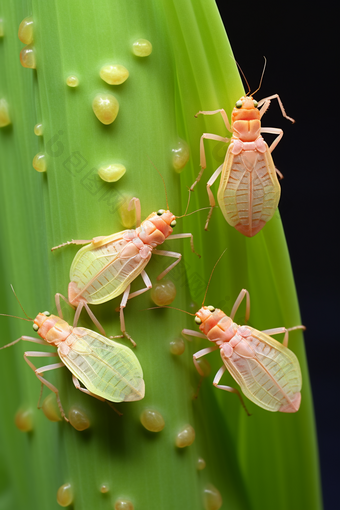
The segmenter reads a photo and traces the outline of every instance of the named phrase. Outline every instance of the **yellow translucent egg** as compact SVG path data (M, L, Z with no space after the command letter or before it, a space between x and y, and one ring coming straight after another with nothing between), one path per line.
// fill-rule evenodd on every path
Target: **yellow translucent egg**
M3 20L4 19L0 18L0 37L3 37L4 35L4 25Z
M70 506L73 501L73 492L72 487L70 483L66 483L59 487L59 488L57 492L57 501L60 506L65 507Z
M140 420L143 426L148 430L152 432L159 432L164 429L165 423L163 416L157 411L152 409L145 409L142 413L140 417Z
M44 153L39 153L34 156L32 164L34 168L35 169L39 172L45 172L47 167L46 164L46 157Z
M73 88L78 86L79 85L79 81L78 77L74 75L67 76L66 83L68 86Z
M119 110L119 105L118 101L114 95L109 93L102 93L96 95L92 103L92 107L95 114L99 121L106 125L112 124L116 118L118 114Z
M35 69L36 67L35 48L31 45L27 46L26 46L21 50L20 55L20 60L21 64L23 67L28 68Z
M104 494L108 493L109 491L109 486L106 484L102 484L100 487L100 492Z
M194 442L195 438L195 432L194 428L190 425L187 425L177 434L175 443L177 447L182 448L189 446Z
M7 103L6 99L2 98L1 100L0 98L0 128L9 125L11 122L10 118L9 113L8 103Z
M100 72L100 76L102 80L111 85L117 85L121 84L127 80L129 76L129 72L124 66L120 65L106 65L101 68Z
M196 360L199 367L201 371L201 375L204 377L206 377L210 374L211 370L211 366L209 362L205 358L201 358Z
M15 424L18 429L23 432L29 432L33 430L33 412L31 408L22 408L17 411L17 412L15 416Z
M180 138L179 137L176 147L172 148L172 162L174 170L178 173L181 173L185 166L188 162L190 157L190 151L189 146L186 141Z
M32 43L34 38L33 29L33 20L32 16L30 16L23 19L19 26L18 35L19 38L21 42L27 45L31 44Z
M125 166L121 164L117 163L113 163L105 166L101 166L98 170L98 174L101 178L103 180L107 182L115 182L117 181L125 174L126 170Z
M122 224L125 228L132 228L135 226L136 222L136 214L135 209L133 206L129 211L129 204L131 200L132 196L124 195L123 196L118 211L119 212L120 220Z
M55 393L52 392L45 398L42 405L42 409L46 417L52 422L61 421L62 419L59 408L57 402Z
M168 305L172 303L176 296L176 287L174 283L170 280L162 280L154 284L151 291L151 298L157 306L164 306Z
M149 56L152 52L152 46L151 42L145 39L138 39L133 43L132 50L135 55L139 57L144 57Z
M221 507L223 502L222 499L221 495L217 488L212 485L213 484L208 484L205 488L203 492L203 496L204 506L205 510L219 510Z
M37 136L42 136L43 134L43 128L42 123L39 123L34 126L34 134Z
M174 340L170 342L170 350L171 354L176 355L180 355L184 353L185 349L185 343L183 339L181 338L175 338Z
M134 510L134 506L130 500L119 498L115 503L114 509L117 510Z
M202 470L206 467L206 463L204 459L202 458L198 458L197 463L197 470Z
M76 430L81 431L85 430L90 427L90 422L89 418L83 410L73 405L70 409L68 414L68 418L71 424Z

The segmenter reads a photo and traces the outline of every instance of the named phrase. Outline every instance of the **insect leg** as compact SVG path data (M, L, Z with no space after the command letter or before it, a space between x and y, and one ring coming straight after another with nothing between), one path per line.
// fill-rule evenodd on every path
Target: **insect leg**
M201 376L204 376L204 374L201 369L198 363L197 364L197 359L198 359L205 355L218 349L220 348L216 345L215 345L211 347L205 348L193 354L193 361L196 368L198 372Z
M197 361L197 359L198 359L203 356L218 349L218 346L215 345L211 347L203 349L199 351L193 355L193 361L196 368L196 369L200 375L200 378L197 389L193 398L197 400L198 396L204 377L208 374L204 374L204 373L201 369ZM197 333L198 332L188 330L184 330L181 332L186 331L190 332L189 334L193 333ZM196 334L192 336L198 336L201 334ZM206 338L208 338L204 335L201 335Z
M167 256L176 258L178 259L174 262L164 270L161 274L157 276L157 280L160 280L177 265L180 261L182 257L183 256L179 253L165 250L160 250L154 249L153 252L154 253L158 255Z
M205 226L205 230L208 230L208 226L213 210L213 209L216 205L216 203L212 192L210 188L216 180L220 174L222 170L223 166L223 163L213 174L209 180L207 184L207 191L211 208L208 215Z
M189 199L188 203L187 208L188 209L190 198L190 194L193 190L195 186L200 180L206 167L206 159L204 147L204 138L223 142L227 143L231 140L229 138L223 137L217 135L206 133L205 133L201 136L200 143L200 163L201 169L195 181L192 185L189 190ZM203 112L198 112L201 113L205 113ZM217 112L213 112L211 113L215 113Z
M260 119L262 119L262 117L264 114L268 109L270 105L271 101L269 100L265 100L263 103L262 107L260 109L259 107L260 115ZM261 101L260 102L261 104Z
M195 251L193 241L193 235L190 233L183 233L181 234L173 234L167 237L169 238L166 239L178 239L189 238L190 236L190 244L192 252L194 253L200 258L201 256ZM156 251L154 250L153 250L154 252Z
M232 131L227 115L224 109L217 109L219 110L209 111L200 111L195 115L196 119L199 114L208 115L213 115L219 113L220 113L226 126L227 130L231 133Z
M56 293L55 295L55 299L56 307L58 312L58 316L63 319L63 316L60 303L60 298L62 299L70 306L74 309L75 308L71 305L66 297L59 293Z
M262 332L269 335L274 335L282 333L285 333L283 343L284 347L288 347L289 332L291 331L300 329L305 330L305 326L301 325L286 329L285 327L274 328L266 330L263 330Z
M130 289L131 286L129 285L124 292L123 295L120 305L120 325L123 335L131 341L135 348L136 344L131 337L127 334L125 326L124 313L124 308L126 305L127 301L129 297Z
M102 335L106 336L105 330L104 329L92 311L89 307L86 301L80 301L76 309L76 312L74 317L73 326L75 329L77 326L78 322L82 309L85 308L90 318L94 324L95 324ZM62 297L64 296L59 295Z
M73 326L74 328L78 326L77 325L82 309L84 306L84 302L82 301L80 301L76 309L76 312L74 317Z
M202 333L192 330L187 329L183 329L182 332L183 335L186 335L201 338L207 339L206 335L205 335Z
M130 294L130 284L124 292L122 300L120 304L120 320L121 330L124 336L130 340L135 348L136 344L129 334L126 331L125 327L124 312L123 310L126 305L128 299L131 299L147 291L152 288L152 284L148 276L144 270L141 272L141 276L146 286L146 288L136 291Z
M245 321L247 322L249 318L250 312L250 298L249 293L246 289L242 289L233 306L232 310L230 314L230 318L233 320L238 309L241 303L245 296L247 296L246 301L246 308Z
M287 119L291 121L293 123L295 123L295 120L287 115L283 106L283 104L278 94L274 94L274 95L269 96L260 100L258 104L258 108L259 108L263 105L264 105L262 109L261 110L261 118L269 106L271 98L272 99L277 99L283 116ZM265 107L265 103L269 103L267 107Z
M101 401L108 403L116 413L120 416L122 416L122 413L121 413L108 401L102 397L99 396L91 392L85 388L83 388L81 387L78 379L73 375L72 376L72 380L75 387L77 389L84 393L96 398Z
M272 152L278 144L282 138L283 136L283 130L279 128L275 128L263 127L260 131L261 133L276 134L278 135L274 140L270 146L269 148L269 152L272 153Z
M0 350L4 349L13 345L17 343L21 340L39 344L44 345L49 345L48 343L41 339L39 339L32 337L26 336L22 336L16 340L4 346L0 347Z
M101 333L102 335L106 336L105 330L104 329L100 323L91 310L86 302L85 301L83 306L84 306L89 316L93 322L97 327Z
M65 367L64 363L56 363L58 364L47 365L49 366L42 367L38 369L39 373L45 371L54 369L58 368L62 368L64 365ZM37 406L39 410L41 408L40 403L42 397L43 391L43 382L41 382L41 388ZM45 357L55 356L59 356L58 355L57 353L45 353L49 355Z
M57 250L58 249L64 246L73 244L77 245L81 245L88 244L92 242L92 240L70 240L72 241L68 241L52 248L51 251Z
M226 137L222 137L218 135L208 133L204 133L201 137L200 142L200 165L202 169L199 174L194 184L191 186L190 191L192 191L194 186L195 186L200 179L203 173L203 171L206 167L206 159L204 145L204 139L209 139L217 141L221 141L225 143L229 143L230 139Z
M141 274L141 276L147 288L141 289L130 294L129 295L128 299L131 299L151 289L152 288L152 284L145 270L143 270Z
M128 211L132 210L132 205L133 203L135 207L136 217L136 228L140 226L141 222L141 210L140 201L138 198L134 197L133 197L130 201L128 205Z
M64 410L61 403L58 389L48 381L38 374L46 371L51 370L65 366L62 362L46 366L40 368L36 368L33 364L27 357L43 357L58 356L58 353L51 353L35 351L29 351L24 353L24 358L30 367L35 373L38 379L52 391L56 394L57 401L61 414L66 421L69 421L65 414Z
M238 398L239 397L240 401L248 416L251 416L247 409L245 405L242 397L239 391L235 388L229 386L221 385L218 384L223 375L226 370L226 366L222 366L218 371L213 381L213 385L217 388L233 393L237 394Z

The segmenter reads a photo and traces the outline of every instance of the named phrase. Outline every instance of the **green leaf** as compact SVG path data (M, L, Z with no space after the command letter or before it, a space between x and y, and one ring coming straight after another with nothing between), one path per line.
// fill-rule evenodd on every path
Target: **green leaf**
M193 118L198 111L224 108L228 114L244 90L216 6L212 0L157 0L49 1L7 2L2 8L4 35L0 40L0 97L8 101L12 124L0 129L1 171L0 208L2 290L0 298L0 312L23 316L10 288L11 282L27 314L31 317L46 309L55 313L54 293L67 294L69 267L78 248L72 245L51 253L49 248L71 239L89 239L123 230L117 210L124 194L141 198L142 219L166 205L164 186L150 159L164 176L170 210L179 216L184 214L188 196L187 191L199 172L199 139L204 131L228 136L219 116ZM236 397L213 388L212 378L222 363L217 352L208 356L213 371L203 382L197 399L192 398L200 381L192 362L192 354L208 344L198 339L187 344L183 356L171 356L168 344L186 327L195 327L192 319L176 310L144 310L152 305L149 292L129 302L125 314L127 330L137 343L136 354L143 368L147 392L144 401L119 405L122 418L105 404L75 390L66 367L46 374L46 378L59 388L62 403L67 411L72 404L81 407L91 419L91 429L80 433L65 422L50 423L36 407L40 384L21 356L25 350L39 350L24 341L0 352L1 404L0 437L0 509L57 509L57 488L70 481L74 491L74 509L110 509L119 497L129 498L136 508L161 509L203 509L202 492L209 482L221 492L224 509L321 509L313 410L301 332L291 333L290 347L300 359L303 375L302 405L296 414L269 413L246 401L253 416L247 418ZM190 251L189 240L165 242L164 249L184 253L183 259L169 275L176 285L178 295L172 306L194 313L200 306L212 268L223 249L228 248L214 273L206 300L228 313L241 288L248 288L251 298L251 325L259 329L301 324L287 247L278 211L262 232L249 240L230 227L217 208L213 213L208 232L203 231L207 210L177 221L176 232L193 232L196 251L202 255L201 260ZM190 211L208 205L205 182L223 161L226 148L215 142L206 141L207 168L191 199ZM33 14L37 71L21 67L18 55L23 46L16 36L20 21ZM92 99L99 92L113 92L121 107L116 120L109 127L100 123L91 110ZM2 346L24 335L34 335L30 323L1 316ZM118 335L119 331L118 299L92 309L109 334ZM102 65L124 64L131 76L120 86L107 85L98 75ZM165 421L165 429L158 433L147 432L138 419L145 407L160 411ZM191 158L180 177L172 167L172 149L177 149L179 137L189 143ZM96 175L99 166L113 162L123 163L127 173L116 183L105 183ZM34 431L23 434L14 426L14 415L21 406L33 409ZM189 423L196 431L195 443L181 450L175 447L176 434ZM139 38L148 39L154 48L151 55L142 59L133 55L130 47ZM152 282L173 260L155 256L146 269ZM36 173L31 164L37 152L47 153L47 174ZM70 74L78 75L79 86L71 89L64 83ZM32 129L37 122L43 122L44 137L36 138ZM195 469L198 456L207 461L203 472ZM83 313L80 324L94 330L94 326ZM73 315L66 305L62 307L70 324ZM142 289L143 282L138 277L131 290ZM101 494L99 487L108 483L109 494ZM234 385L231 376L225 375L222 383ZM51 362L47 360L32 359L37 366ZM243 322L242 309L235 320Z

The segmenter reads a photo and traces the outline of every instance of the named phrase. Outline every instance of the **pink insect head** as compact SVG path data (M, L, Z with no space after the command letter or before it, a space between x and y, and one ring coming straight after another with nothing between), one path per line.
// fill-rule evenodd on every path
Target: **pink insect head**
M153 232L148 229L140 231L139 237L144 243L149 244L153 247L163 243L165 238L172 234L173 229L176 225L176 216L168 210L161 209L156 212L158 213L153 213L147 217L144 223L149 222L154 226Z
M231 120L233 125L235 121L240 120L260 120L261 117L260 112L257 107L258 107L258 102L252 97L261 87L267 60L264 56L265 61L259 85L257 89L253 93L251 96L251 90L248 82L243 72L238 63L237 64L243 76L248 87L248 91L246 95L241 97L237 102L236 100L235 106L232 112L232 116Z
M72 328L63 320L59 317L51 314L47 311L38 314L34 320L33 328L38 334L42 338L49 343L53 345L58 346L62 342L70 335Z
M227 316L224 312L218 309L211 305L205 307L204 304L212 277L216 267L226 250L226 248L219 257L214 266L211 272L201 307L195 314L195 322L199 327L200 331L207 336L209 335L208 339L211 341L214 341L221 337L221 329L219 325L220 321L224 318L224 325L225 329L229 329L233 324L233 322L231 318ZM231 339L234 332L230 336Z
M225 337L225 332L230 329L230 338L225 338L228 342L235 334L233 326L233 322L230 317L226 316L224 312L210 305L208 306L202 306L200 310L195 314L195 322L199 327L200 331L207 336L210 341L214 341L221 338L222 331L220 325L223 318L223 334Z
M231 121L232 119L232 126L236 120L260 120L260 112L257 107L259 103L251 96L242 96L235 104L232 114Z

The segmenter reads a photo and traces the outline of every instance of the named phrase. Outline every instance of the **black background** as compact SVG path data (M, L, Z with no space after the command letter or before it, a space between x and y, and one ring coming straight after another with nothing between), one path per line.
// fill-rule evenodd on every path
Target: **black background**
M235 58L244 72L252 90L258 87L264 63L263 55L267 57L267 65L261 89L255 96L257 100L278 92L288 115L296 120L294 126L281 116L281 112L275 100L265 115L263 125L283 128L284 136L274 152L275 163L285 178L281 181L282 193L279 208L290 253L303 323L308 327L305 336L308 361L315 407L325 510L332 510L338 502L339 469L338 410L340 397L336 374L339 352L338 274L335 262L339 249L339 231L335 222L337 211L335 207L339 198L337 152L339 128L339 97L338 60L335 51L340 45L335 36L339 31L335 18L337 14L325 4L274 2L266 4L246 1L232 3L220 0L217 2Z

